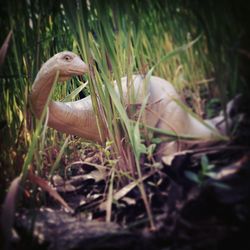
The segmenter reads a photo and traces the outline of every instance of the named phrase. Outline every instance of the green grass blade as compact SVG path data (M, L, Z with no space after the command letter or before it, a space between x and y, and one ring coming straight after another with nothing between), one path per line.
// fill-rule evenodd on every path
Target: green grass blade
M88 85L88 82L84 83L80 83L82 84L77 88L74 90L61 101L66 102L67 102L75 100L76 96Z

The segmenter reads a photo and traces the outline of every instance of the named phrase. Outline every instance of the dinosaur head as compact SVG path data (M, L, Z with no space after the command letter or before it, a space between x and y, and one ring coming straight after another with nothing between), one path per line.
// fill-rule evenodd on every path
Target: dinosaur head
M66 51L64 51L56 54L45 63L42 68L43 69L48 72L54 72L59 71L59 81L64 81L69 79L73 76L77 75L81 75L87 72L88 72L88 68L87 64L83 62L79 56L72 52Z

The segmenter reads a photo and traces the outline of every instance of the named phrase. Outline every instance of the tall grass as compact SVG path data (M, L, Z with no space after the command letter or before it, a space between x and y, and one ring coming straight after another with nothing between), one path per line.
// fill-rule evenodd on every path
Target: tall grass
M116 169L138 174L140 154L148 152L143 139L141 134L137 123L131 123L127 114L126 109L134 104L133 93L129 93L129 100L126 108L121 83L121 78L126 75L129 83L134 73L146 75L154 69L153 73L171 81L180 91L189 90L191 103L197 113L202 116L204 108L200 96L200 88L206 88L206 83L212 80L206 77L212 66L209 56L204 53L207 49L206 38L193 14L188 12L191 18L189 23L184 21L188 16L184 9L175 4L162 6L162 2L136 1L125 3L118 3L110 1L100 4L99 1L64 1L64 6L71 30L75 37L79 51L90 66L89 82L91 95L99 126L100 133L103 139L112 141L114 145L114 157L120 157L120 166ZM179 47L191 43L197 36L202 38L192 46L187 46L164 61L164 57ZM119 99L114 92L114 81L118 85ZM151 146L148 140L146 146ZM143 120L143 111L141 116ZM145 93L145 101L147 97Z
M48 59L53 54L62 50L73 50L73 37L69 34L64 36L64 32L68 32L68 27L65 22L65 18L60 11L60 6L56 6L52 4L35 1L9 1L1 9L4 19L0 18L5 31L9 30L13 30L13 34L12 38L6 59L0 70L1 78L0 90L1 100L0 111L1 131L0 148L1 152L0 157L1 179L2 191L7 187L6 184L22 171L24 159L31 144L37 124L30 111L28 96L31 86L36 74L42 63ZM46 135L45 148L58 144L58 137L52 130ZM53 96L59 99L68 94L70 85L58 86ZM39 156L39 148L36 148L35 156ZM1 191L1 198L5 193Z
M134 73L149 75L153 72L158 75L173 82L179 90L188 89L192 94L191 98L193 106L198 114L203 115L204 108L200 96L200 83L204 83L202 87L210 80L206 77L207 69L211 70L211 63L208 56L203 54L207 49L206 38L198 24L192 13L188 13L191 17L191 22L187 23L178 14L185 14L185 9L179 8L173 4L173 9L160 6L160 2L144 1L138 1L118 3L111 1L100 2L96 1L87 2L81 1L64 1L64 5L69 24L74 35L80 52L90 66L90 73L89 77L90 91L99 126L100 133L103 139L113 141L113 156L120 159L116 168L118 176L122 175L127 176L131 174L131 178L142 178L142 172L140 168L140 158L143 153L147 153L147 146L151 147L152 142L145 140L149 137L139 129L139 122L142 120L147 98L147 93L145 93L145 101L141 106L140 114L136 123L131 122L126 110L135 103L133 88L129 94L128 103L124 100L121 82L122 76L126 76L129 83ZM202 40L193 46L187 46L182 50L176 50L180 53L173 53L172 58L164 62L163 58L180 46L186 45L201 34ZM152 216L143 183L138 184L152 227L153 225ZM114 91L114 81L118 86L119 98ZM145 77L145 87L148 81Z
M112 144L112 159L118 159L118 164L112 173L111 180L118 179L124 184L128 179L141 179L140 159L141 155L148 152L154 147L149 135L139 128L139 123L143 118L147 96L145 92L145 100L140 109L139 119L133 123L127 113L127 109L134 104L133 90L129 96L129 104L125 106L121 86L121 78L126 75L129 80L136 73L145 75L153 73L172 82L196 113L203 117L205 108L204 98L220 97L224 104L228 97L235 95L242 86L238 84L237 56L232 60L231 46L238 39L237 32L237 26L232 26L228 31L228 22L229 14L222 14L219 9L214 10L214 5L209 3L204 8L196 1L194 5L185 4L181 1L100 1L96 0L88 1L63 1L63 5L53 1L33 1L24 0L16 2L8 1L2 10L2 14L6 19L2 20L6 37L9 30L13 30L13 38L7 58L1 69L1 79L0 90L1 104L0 108L1 136L0 146L1 154L0 168L2 173L1 178L5 190L9 181L22 171L24 159L31 150L29 161L33 160L34 165L41 169L45 167L43 157L46 152L46 148L61 147L62 149L54 165L56 169L63 151L68 146L62 142L67 136L45 127L42 137L34 133L38 125L30 112L28 97L29 91L36 74L42 63L54 54L63 50L72 50L79 53L90 66L90 74L88 75L89 89L103 142L107 140ZM56 86L52 97L61 100L74 97L68 96L76 87L82 88L81 84L76 79L66 84ZM151 214L143 184L139 182L139 187L150 218ZM186 47L163 60L165 56L181 47L189 44L198 37L200 39L191 46ZM120 98L114 93L114 81L116 81ZM34 140L38 140L35 146Z

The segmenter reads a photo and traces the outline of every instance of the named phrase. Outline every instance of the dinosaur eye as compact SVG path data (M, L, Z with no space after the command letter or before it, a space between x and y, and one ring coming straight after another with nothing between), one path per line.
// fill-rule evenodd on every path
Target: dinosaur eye
M68 55L65 55L63 58L64 60L68 62L72 60L72 57Z

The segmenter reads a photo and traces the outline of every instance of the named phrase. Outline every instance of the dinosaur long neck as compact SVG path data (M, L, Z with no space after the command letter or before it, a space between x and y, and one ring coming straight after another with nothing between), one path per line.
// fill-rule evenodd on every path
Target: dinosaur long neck
M30 96L30 100L32 108L32 110L37 118L40 118L46 104L47 100L48 97L50 93L55 79L56 73L52 72L54 71L49 72L45 72L41 69L38 73L34 82L32 86L32 88Z
M48 125L53 128L59 131L79 136L85 139L93 141L100 142L100 136L99 136L97 124L92 105L91 98L87 97L79 101L64 103L62 102L50 101L49 106L49 110ZM33 84L31 93L30 98L32 109L36 117L40 118L47 101L49 95L52 88L56 73L54 72L45 72L41 69L38 74Z

